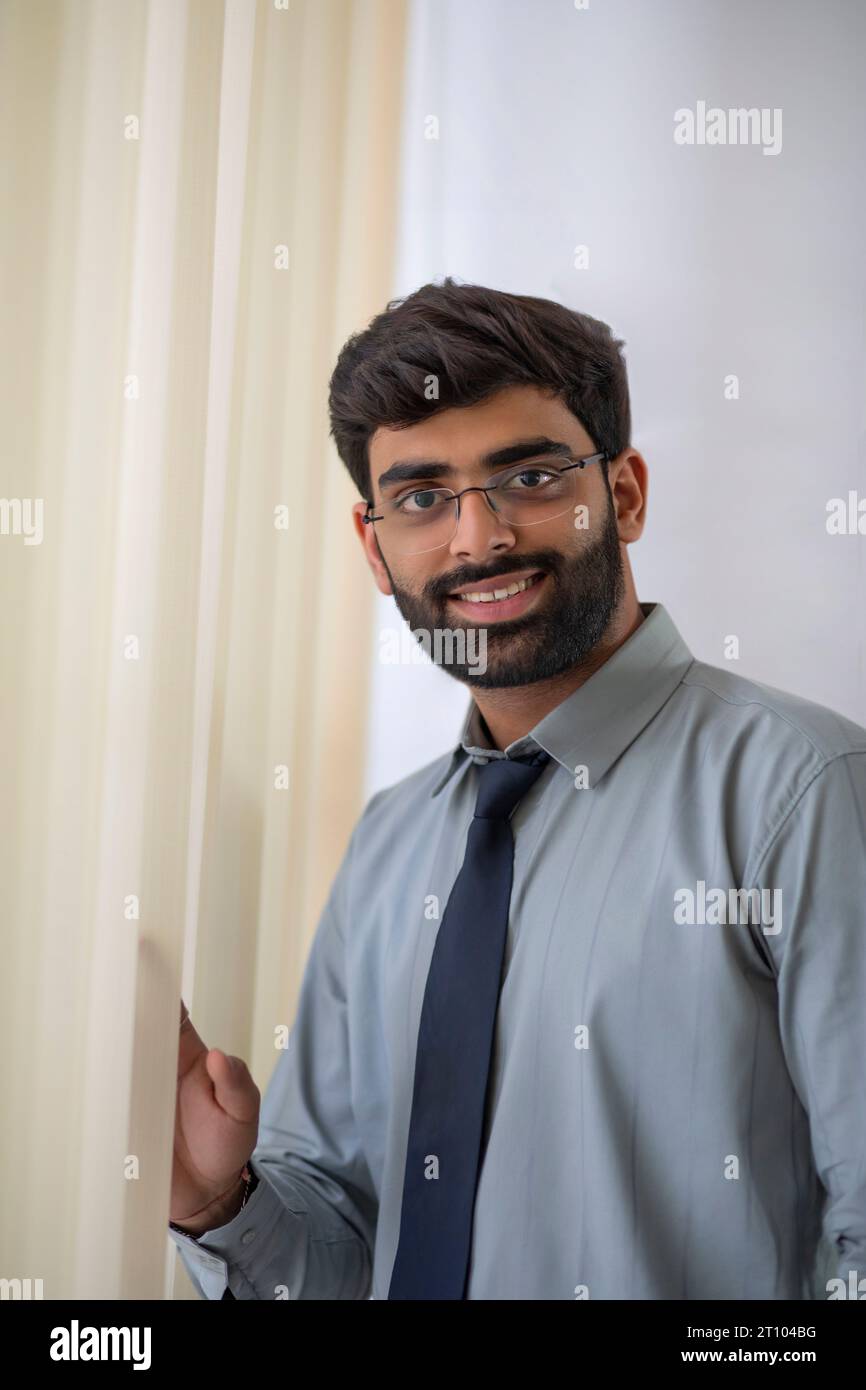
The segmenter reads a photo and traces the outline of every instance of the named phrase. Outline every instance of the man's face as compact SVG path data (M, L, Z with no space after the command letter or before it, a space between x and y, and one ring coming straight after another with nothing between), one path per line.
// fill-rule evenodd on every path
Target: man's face
M563 514L529 525L505 520L479 491L461 497L459 525L449 542L412 555L384 522L363 525L364 503L355 505L356 524L381 591L393 594L399 610L413 631L433 632L477 628L486 630L486 670L452 660L442 668L470 686L493 688L521 686L549 679L577 666L602 640L626 591L614 503L600 463L570 472L574 490ZM412 506L430 504L422 489L482 486L515 467L486 462L484 456L527 441L548 440L568 447L575 458L595 453L597 446L562 401L534 386L511 387L475 406L445 410L409 428L376 430L369 447L373 499L379 505L414 492ZM504 589L525 580L529 586L503 600L483 601L462 596ZM534 442L526 459L536 461L544 452ZM522 476L515 486L533 485L538 478ZM460 646L443 646L453 656Z

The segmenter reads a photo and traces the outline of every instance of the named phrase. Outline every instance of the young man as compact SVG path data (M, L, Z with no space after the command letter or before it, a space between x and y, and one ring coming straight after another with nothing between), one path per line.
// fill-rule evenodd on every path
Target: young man
M631 442L627 380L620 347L605 325L554 303L446 281L392 304L342 350L330 387L331 430L361 495L353 519L376 583L473 696L456 748L369 800L338 872L307 965L292 1042L275 1067L258 1123L258 1093L243 1063L233 1079L223 1054L207 1050L187 1019L182 1032L172 1219L185 1264L204 1297L388 1299L826 1299L838 1280L866 1274L866 731L828 709L695 660L663 605L638 601L626 548L644 529L648 467ZM484 663L466 639L486 635Z

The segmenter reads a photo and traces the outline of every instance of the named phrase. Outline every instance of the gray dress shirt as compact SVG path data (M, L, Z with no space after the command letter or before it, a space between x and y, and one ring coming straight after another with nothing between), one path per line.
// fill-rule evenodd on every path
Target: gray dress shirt
M386 1299L398 1238L420 1009L438 925L463 857L482 761L544 748L552 759L514 814L514 881L475 1209L468 1295L472 1299L825 1299L829 1278L866 1274L866 730L831 710L694 659L664 607L645 603L643 624L585 684L504 752L489 748L472 703L457 749L370 798L352 834L311 947L293 1030L266 1089L253 1164L261 1180L243 1212L197 1240L171 1232L201 1296L247 1299Z

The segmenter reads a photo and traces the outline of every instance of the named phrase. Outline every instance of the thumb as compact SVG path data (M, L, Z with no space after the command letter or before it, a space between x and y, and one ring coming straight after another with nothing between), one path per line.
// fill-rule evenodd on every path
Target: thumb
M219 1049L210 1049L206 1059L206 1069L213 1083L215 1100L229 1117L241 1123L249 1123L256 1119L259 1096L258 1090L245 1063L241 1058L227 1055Z

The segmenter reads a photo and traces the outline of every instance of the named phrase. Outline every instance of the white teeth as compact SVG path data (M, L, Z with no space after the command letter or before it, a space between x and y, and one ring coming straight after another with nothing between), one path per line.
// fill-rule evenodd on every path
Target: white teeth
M534 583L536 576L514 582L506 588L484 591L459 594L461 599L473 602L487 602L500 601L523 591Z

